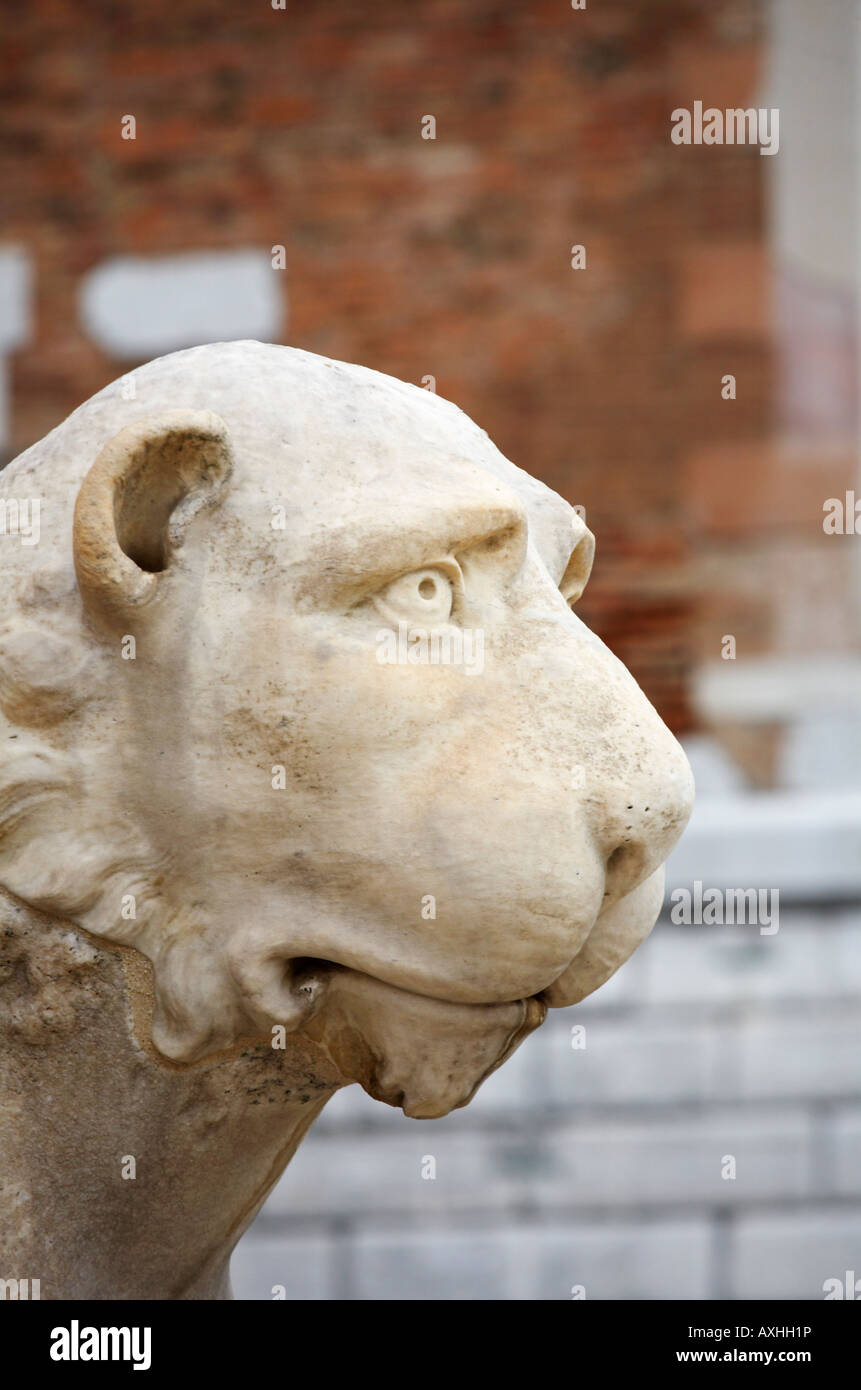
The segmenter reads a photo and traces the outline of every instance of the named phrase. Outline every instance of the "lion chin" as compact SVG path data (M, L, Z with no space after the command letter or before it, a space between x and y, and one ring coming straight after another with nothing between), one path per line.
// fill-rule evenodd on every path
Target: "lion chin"
M468 1103L479 1087L545 1019L548 1006L534 998L501 1004L473 1005L437 1000L394 987L353 969L315 964L310 970L329 973L324 1007L304 1031L322 1046L345 1076L360 1082L371 1097L403 1110L411 1118L436 1118Z

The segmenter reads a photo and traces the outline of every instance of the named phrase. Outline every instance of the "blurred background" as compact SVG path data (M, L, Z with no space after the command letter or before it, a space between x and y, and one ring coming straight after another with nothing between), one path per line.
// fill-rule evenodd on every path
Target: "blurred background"
M422 0L418 3L166 0L35 0L3 7L0 277L0 461L4 464L131 365L193 343L255 336L363 364L437 391L465 408L508 456L582 508L599 541L594 575L579 612L624 661L688 749L698 781L698 810L670 866L668 885L778 890L780 929L662 923L622 972L584 1005L554 1014L464 1110L438 1122L409 1121L350 1087L329 1105L233 1258L237 1297L304 1299L823 1298L823 1282L861 1270L861 516L858 409L861 8L856 0L591 0L581 9L563 0ZM672 143L672 111L712 107L778 109L780 146Z

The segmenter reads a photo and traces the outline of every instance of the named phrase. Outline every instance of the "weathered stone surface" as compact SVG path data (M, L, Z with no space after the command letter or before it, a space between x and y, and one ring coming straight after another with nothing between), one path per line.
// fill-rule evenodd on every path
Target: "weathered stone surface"
M0 550L0 1025L2 1032L3 1259L10 1277L41 1277L43 1297L217 1297L226 1295L228 1255L327 1098L351 1080L412 1116L435 1117L465 1103L552 1007L574 1003L604 983L647 935L660 908L664 861L689 815L693 784L684 755L625 669L571 612L592 568L593 537L563 500L506 460L478 427L446 400L379 374L288 348L231 342L159 358L100 393L2 473L0 501L40 502L36 543L5 533Z

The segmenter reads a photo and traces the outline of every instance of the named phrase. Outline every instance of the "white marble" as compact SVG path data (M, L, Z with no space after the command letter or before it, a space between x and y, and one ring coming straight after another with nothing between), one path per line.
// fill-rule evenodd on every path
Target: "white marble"
M0 536L0 1025L3 1033L0 1140L7 1162L0 1218L8 1276L42 1277L42 1296L225 1297L229 1254L327 1098L350 1080L414 1117L436 1117L464 1103L552 1008L578 1001L609 978L649 932L662 902L663 863L690 815L693 784L684 754L626 670L572 611L592 569L593 538L570 505L500 455L485 433L448 401L380 374L282 347L246 342L206 346L154 361L98 394L0 475L0 499L41 499L39 544Z

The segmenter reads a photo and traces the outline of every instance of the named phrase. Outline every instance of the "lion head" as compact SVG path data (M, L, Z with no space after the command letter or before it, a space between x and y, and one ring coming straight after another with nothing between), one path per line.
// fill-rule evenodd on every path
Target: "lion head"
M41 503L39 544L0 534L0 887L30 907L145 954L154 970L153 1044L172 1062L189 1063L279 1027L312 1037L375 1094L416 1114L440 1113L464 1099L551 1007L575 1002L605 981L651 929L662 899L662 864L689 816L693 787L684 754L627 671L572 611L589 577L594 543L581 518L558 496L508 461L460 409L433 394L369 370L284 347L245 342L200 347L151 362L101 392L0 474L0 500Z

